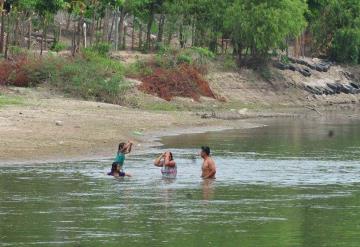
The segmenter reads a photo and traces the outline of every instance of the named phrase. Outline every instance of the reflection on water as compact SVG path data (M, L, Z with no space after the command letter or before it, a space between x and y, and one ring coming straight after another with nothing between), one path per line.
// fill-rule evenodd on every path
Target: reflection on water
M358 228L360 224L360 167L358 163L359 144L357 139L360 127L356 122L340 125L329 123L302 122L294 121L269 122L266 128L243 131L236 131L165 138L166 148L173 149L178 165L178 179L163 180L159 169L152 165L152 159L160 150L151 150L146 157L130 156L126 164L127 170L133 174L133 178L115 179L105 175L110 167L111 161L99 161L23 166L4 166L0 168L0 246L194 246L358 246L360 239ZM202 144L213 146L218 168L217 179L204 181L200 179L201 160L193 158ZM328 137L329 129L333 130L334 136Z

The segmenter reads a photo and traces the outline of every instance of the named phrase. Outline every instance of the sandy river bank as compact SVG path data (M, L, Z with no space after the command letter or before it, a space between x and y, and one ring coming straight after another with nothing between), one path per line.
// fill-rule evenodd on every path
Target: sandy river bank
M285 115L272 110L265 112L249 112L249 119L238 120L204 119L192 112L177 111L163 112L138 110L121 106L66 98L36 90L29 89L24 91L14 93L25 99L23 104L0 107L0 165L12 163L28 163L71 160L87 160L101 158L110 158L115 154L118 143L132 139L136 144L134 152L146 152L147 147L157 144L157 139L162 136L218 130L233 128L252 128L260 126L257 119L263 117L279 116L296 117L314 114L317 117L324 117L323 113L302 107L298 109L287 109ZM337 117L344 118L353 117L360 118L358 111L349 115L343 108L336 110ZM352 110L358 108L351 105Z
M71 160L78 159L89 159L103 157L112 157L118 143L130 139L135 141L136 145L135 149L139 152L144 151L148 145L153 144L159 136L188 132L194 132L225 129L230 128L247 128L257 126L246 121L227 121L216 119L202 119L191 112L151 112L132 109L115 105L56 97L36 97L22 105L5 106L0 108L0 164L30 162Z

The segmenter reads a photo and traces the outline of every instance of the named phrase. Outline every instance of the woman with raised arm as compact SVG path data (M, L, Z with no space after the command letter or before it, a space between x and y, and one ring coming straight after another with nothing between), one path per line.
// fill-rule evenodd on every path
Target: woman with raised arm
M176 178L177 174L177 168L175 160L174 162L173 154L170 152L166 152L161 155L154 161L154 165L158 167L161 167L161 172L163 177L166 178Z

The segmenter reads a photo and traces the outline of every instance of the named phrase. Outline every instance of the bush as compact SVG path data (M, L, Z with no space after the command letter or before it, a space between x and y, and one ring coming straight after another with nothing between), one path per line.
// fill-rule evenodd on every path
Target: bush
M164 68L174 68L182 64L190 64L192 65L202 72L206 71L206 67L209 61L215 57L215 56L211 51L206 48L195 47L191 48L183 49L177 49L166 47L162 47L158 52L155 58L155 62L157 66Z
M111 44L103 42L100 42L96 44L91 47L90 48L91 51L97 53L97 54L102 56L105 57L109 55L111 48Z
M123 69L120 63L101 57L97 56L92 53L87 51L82 56L74 57L71 61L67 61L59 68L57 72L53 73L49 80L50 85L54 86L58 89L70 95L87 99L94 99L109 103L115 103L117 104L122 103L122 99L121 95L125 93L129 86L123 78Z
M223 68L226 70L236 70L238 68L235 58L231 55L226 55L224 58L224 60L222 64L223 64Z
M34 72L41 68L42 64L42 60L38 58L33 58L31 59L25 55L19 55L10 60L2 60L0 63L0 85L9 85L23 87L27 87L35 85L39 81L34 81L32 77Z
M129 77L147 76L151 74L152 74L153 71L151 66L145 62L139 60L134 63L133 63L126 67L125 71L125 75Z
M180 54L177 58L177 64L184 64L182 63L191 64L192 62L192 58L189 56L185 54Z
M345 63L353 63L355 64L360 63L360 29L354 29L348 28L350 29L342 29L337 31L334 38L333 42L332 53L332 58L337 61Z
M68 46L66 44L59 42L55 42L57 43L54 43L50 49L51 51L58 52L65 50Z
M121 64L115 61L98 55L90 51L84 51L83 53L74 58L66 58L55 56L51 56L43 58L30 58L26 56L19 57L15 60L3 60L0 64L0 84L19 86L32 86L42 82L47 82L49 86L54 88L69 95L79 97L86 99L93 99L109 103L122 103L122 96L130 86L123 78L124 69Z

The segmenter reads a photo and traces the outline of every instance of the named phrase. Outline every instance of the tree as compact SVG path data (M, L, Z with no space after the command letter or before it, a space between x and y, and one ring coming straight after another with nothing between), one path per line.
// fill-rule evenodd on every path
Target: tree
M44 48L43 44L45 39L45 50L47 47L47 30L49 22L53 20L54 15L61 9L65 7L65 2L62 0L37 0L34 7L37 14L38 14L41 19L43 29L43 33L41 41L41 49L40 54L42 54Z
M245 50L245 55L255 59L267 57L270 49L284 49L286 45L286 39L298 36L306 26L306 21L304 15L307 8L306 3L302 0L235 0L233 4L228 8L225 17L225 26L231 34L233 45L240 63Z
M313 11L315 17L311 23L311 29L314 41L314 49L316 53L326 55L340 62L360 63L359 59L360 39L359 41L360 25L360 1L356 0L324 0L319 4L318 8Z

